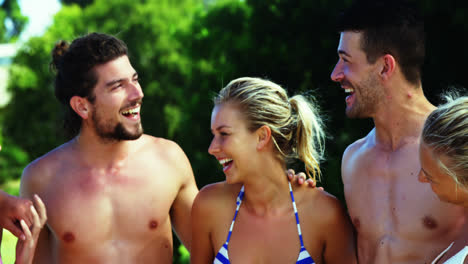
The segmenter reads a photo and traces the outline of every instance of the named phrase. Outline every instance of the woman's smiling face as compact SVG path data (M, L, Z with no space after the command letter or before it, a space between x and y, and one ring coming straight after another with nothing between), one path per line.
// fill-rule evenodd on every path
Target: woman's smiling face
M208 152L218 160L222 166L228 183L232 183L239 182L245 173L249 171L250 166L253 165L251 161L256 152L256 134L248 129L247 123L241 112L238 108L235 103L223 103L214 107L211 119L211 130L213 134L213 138L209 147Z

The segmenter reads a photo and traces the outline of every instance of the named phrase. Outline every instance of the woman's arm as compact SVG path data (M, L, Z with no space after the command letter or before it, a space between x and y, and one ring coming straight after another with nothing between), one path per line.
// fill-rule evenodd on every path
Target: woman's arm
M191 214L192 235L191 258L191 264L203 264L212 263L214 259L214 252L212 242L210 238L210 231L213 224L213 219L215 219L215 215L212 215L213 209L214 208L210 208L213 200L209 200L216 197L209 197L206 192L202 189L198 194L195 199L192 209Z
M354 231L348 215L337 199L334 197L329 206L330 213L327 216L327 223L325 245L324 259L326 264L338 264L342 263L353 264L357 263L356 242Z

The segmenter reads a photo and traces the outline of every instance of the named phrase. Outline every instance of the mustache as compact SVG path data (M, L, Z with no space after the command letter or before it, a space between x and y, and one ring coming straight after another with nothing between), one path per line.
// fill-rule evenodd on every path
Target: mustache
M121 108L121 110L134 107L138 105L140 105L141 107L142 103L142 99L138 99L136 100L135 100L127 104Z
M353 88L354 88L352 84L348 81L347 80L343 80L340 82L341 86L347 86Z

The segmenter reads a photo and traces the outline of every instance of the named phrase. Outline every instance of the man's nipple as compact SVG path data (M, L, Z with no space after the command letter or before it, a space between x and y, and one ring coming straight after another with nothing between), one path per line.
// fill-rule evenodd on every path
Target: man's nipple
M70 232L66 232L62 237L63 241L67 243L70 243L74 241L75 239L75 238L74 234Z
M425 216L422 221L423 222L423 226L428 229L432 230L437 228L438 226L437 222L436 221L433 217L429 216Z
M149 225L149 229L153 230L157 228L158 226L158 222L156 220L152 219L153 220L150 220L148 227Z

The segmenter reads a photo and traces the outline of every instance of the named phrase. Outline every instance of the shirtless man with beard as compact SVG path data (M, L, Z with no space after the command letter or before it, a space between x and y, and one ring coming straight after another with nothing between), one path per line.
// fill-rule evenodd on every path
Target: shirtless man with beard
M53 63L56 69L55 90L56 97L67 109L65 126L72 139L29 164L23 172L20 193L23 197L31 199L33 194L38 194L44 201L48 214L48 220L39 237L34 263L91 263L95 264L104 263L172 263L173 250L172 225L185 247L190 248L191 237L190 212L193 201L198 191L189 161L178 145L171 141L143 134L140 116L143 95L137 73L130 63L126 45L115 37L103 34L93 33L76 39L69 45L63 41L58 43L53 52Z
M358 260L362 264L410 264L429 263L455 239L465 221L463 208L450 204L441 202L431 190L429 185L418 182L418 174L421 169L418 152L421 132L426 117L436 108L424 97L421 81L421 68L424 58L424 23L419 20L414 8L394 1L377 1L357 1L341 18L338 30L341 34L338 49L339 59L331 75L332 80L339 83L349 95L346 99L346 115L351 118L372 118L375 126L368 135L347 147L342 159L342 175L345 197L351 219L357 233Z

